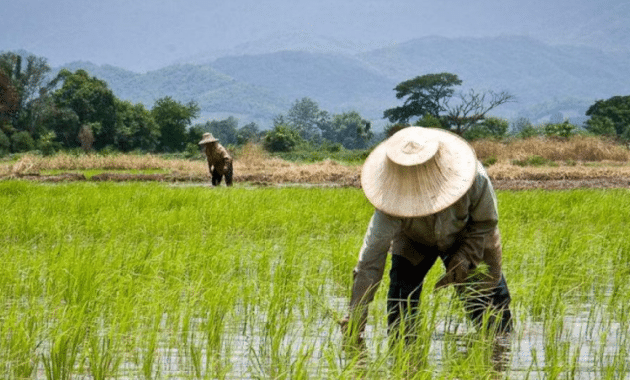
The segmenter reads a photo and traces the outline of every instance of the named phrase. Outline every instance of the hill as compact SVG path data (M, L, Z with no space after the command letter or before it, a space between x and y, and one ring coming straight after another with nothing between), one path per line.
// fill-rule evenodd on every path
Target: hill
M109 66L97 66L82 61L65 66L71 69L84 68L93 75L107 81L118 97L151 106L156 99L167 95L184 102L196 100L202 108L202 118L222 118L232 114L244 122L255 121L264 128L269 127L274 116L285 112L296 99L309 97L318 102L321 108L333 113L356 110L379 126L383 124L382 115L384 110L401 103L395 97L393 89L396 84L419 75L445 71L457 74L464 82L462 89L509 91L518 101L496 109L495 115L510 118L525 116L536 122L560 111L566 117L583 117L587 107L596 100L630 93L630 54L626 52L608 52L584 46L549 45L528 37L505 36L489 38L459 38L425 37L388 47L355 54L296 51L289 51L222 57L205 64L179 64L140 74Z

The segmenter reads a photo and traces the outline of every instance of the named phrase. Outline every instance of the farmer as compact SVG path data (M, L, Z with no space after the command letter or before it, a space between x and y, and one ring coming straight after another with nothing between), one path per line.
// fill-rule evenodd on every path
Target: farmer
M453 285L464 303L466 312L476 326L480 327L484 320L484 314L488 313L488 327L503 333L511 332L510 294L501 268L502 248L500 234L497 226L498 218L496 197L489 178L470 145L462 138L445 130L419 127L406 127L375 148L367 158L362 170L361 185L368 200L376 209L368 225L355 270L348 315L340 321L346 344L364 346L362 334L367 320L368 305L373 299L384 272L388 251L392 254L389 291L387 301L389 335L398 339L402 331L407 342L412 337L404 333L405 325L401 321L412 320L417 314L424 277L439 257L444 264L447 272L436 284L436 289Z
M212 179L211 180L213 186L219 186L223 176L225 176L225 182L227 186L231 186L233 173L232 159L227 151L211 133L204 133L202 139L199 143L207 159L209 171Z

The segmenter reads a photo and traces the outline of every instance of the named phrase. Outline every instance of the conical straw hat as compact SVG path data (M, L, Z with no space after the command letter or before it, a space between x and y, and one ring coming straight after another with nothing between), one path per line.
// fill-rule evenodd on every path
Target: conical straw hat
M477 160L473 148L462 138L455 134L442 129L415 127L408 127L399 131L376 147L370 154L363 165L361 179L362 188L367 198L374 207L389 215L397 217L420 217L436 213L450 206L463 196L471 186L476 174Z
M201 145L213 142L218 141L218 139L214 137L211 133L204 133L202 137L202 140L197 144Z

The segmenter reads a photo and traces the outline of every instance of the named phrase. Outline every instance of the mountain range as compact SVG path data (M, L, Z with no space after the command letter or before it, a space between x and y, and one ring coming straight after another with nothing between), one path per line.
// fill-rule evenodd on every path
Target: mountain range
M75 62L62 66L71 70L82 69L107 82L117 97L152 107L155 100L168 95L181 102L196 101L201 109L200 121L236 116L241 124L254 121L263 129L269 128L275 115L286 113L296 100L307 96L317 102L321 109L334 113L356 110L378 128L387 122L381 118L384 110L402 104L392 89L401 82L423 74L446 72L457 74L462 81L461 91L508 91L517 101L497 107L491 114L510 119L527 116L532 122L539 122L557 113L578 121L595 100L630 94L630 50L616 49L599 49L587 46L553 45L530 37L512 36L465 38L425 37L373 49L325 38L314 40L309 36L278 36L225 52L209 52L157 70L139 73L108 65L96 65L89 62Z

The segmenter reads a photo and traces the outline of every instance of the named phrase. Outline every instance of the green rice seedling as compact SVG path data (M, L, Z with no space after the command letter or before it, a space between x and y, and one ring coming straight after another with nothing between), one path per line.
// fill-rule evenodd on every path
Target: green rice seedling
M42 361L45 371L46 379L51 380L66 380L71 378L74 373L81 370L78 368L81 364L82 356L81 352L83 343L86 335L86 326L81 319L82 310L66 308L62 310L58 317L59 323L52 329L51 333L50 346L42 355Z
M368 379L491 378L623 378L628 376L630 289L627 281L630 245L626 238L630 201L628 190L602 190L498 192L500 223L504 246L504 270L512 296L516 330L508 344L501 368L495 366L492 336L476 332L466 318L453 290L432 292L432 286L444 271L438 263L427 276L412 346L391 345L387 336L385 299L389 279L385 276L371 306L366 332L367 350L365 357L344 354L337 320L345 314L357 255L372 209L358 189L297 188L214 188L157 184L73 183L49 185L16 181L0 181L0 207L5 211L0 223L0 333L0 370L4 378L255 378L364 378Z

